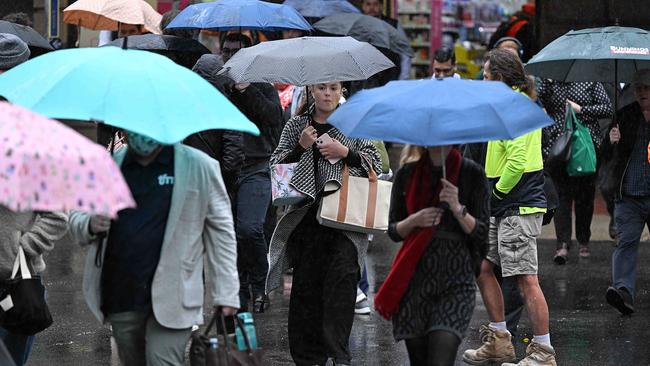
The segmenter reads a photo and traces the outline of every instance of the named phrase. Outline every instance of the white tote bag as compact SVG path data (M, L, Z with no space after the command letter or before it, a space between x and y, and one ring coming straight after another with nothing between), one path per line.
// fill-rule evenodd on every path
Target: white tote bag
M344 165L342 176L342 185L338 190L322 198L317 217L320 225L344 230L371 234L385 232L388 228L388 221L392 183L387 181L378 180L375 172L371 169L368 178L350 176L348 166ZM325 186L325 192L336 190L337 185L331 182Z

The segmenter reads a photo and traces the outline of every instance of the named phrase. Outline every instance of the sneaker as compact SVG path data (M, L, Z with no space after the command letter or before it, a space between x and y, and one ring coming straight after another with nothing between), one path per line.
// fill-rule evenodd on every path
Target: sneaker
M584 258L588 258L590 255L590 253L588 245L584 244L580 244L579 247L579 257Z
M500 364L504 362L515 361L515 351L511 341L511 334L507 331L498 330L490 326L483 325L480 329L480 335L483 345L479 348L475 350L466 350L463 355L463 361L468 364L473 365L483 365Z
M500 366L557 366L555 358L555 352L553 348L549 346L533 341L528 345L526 352L526 357L516 364L512 363L504 363Z
M633 299L631 295L626 288L617 289L613 287L608 287L606 294L606 299L608 304L615 308L623 315L629 315L634 313Z
M369 315L371 312L368 299L366 295L359 289L357 289L357 295L355 305L355 314L362 315Z
M556 250L556 252L554 258L554 263L558 265L562 265L566 264L568 255L568 246L566 243L562 243L560 249Z
M255 313L264 313L267 308L268 310L269 304L269 300L267 299L269 298L264 295L258 295L255 299L253 304L253 308Z

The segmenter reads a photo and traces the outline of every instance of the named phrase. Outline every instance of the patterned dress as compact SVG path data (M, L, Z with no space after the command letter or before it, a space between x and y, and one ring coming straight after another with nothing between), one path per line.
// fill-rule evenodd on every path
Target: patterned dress
M429 332L440 330L451 332L462 339L467 331L475 305L475 279L487 245L487 238L489 214L489 190L488 183L482 168L469 160L463 159L458 185L460 202L467 206L468 213L476 218L476 229L468 235L464 233L451 213L446 213L438 229L425 250L417 266L408 288L402 299L398 313L392 318L394 336L397 341L407 339L426 336ZM391 200L390 223L398 222L408 217L406 206L406 189L415 164L407 164L396 173ZM401 239L395 231L395 225L391 225L390 236L395 240ZM433 182L437 182L442 174L440 170L434 172Z

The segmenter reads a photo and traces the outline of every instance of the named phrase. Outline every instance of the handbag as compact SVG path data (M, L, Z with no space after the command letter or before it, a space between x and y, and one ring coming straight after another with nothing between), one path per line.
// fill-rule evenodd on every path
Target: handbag
M291 180L293 177L298 163L289 163L287 164L277 164L270 167L270 172L272 192L272 205L277 206L295 205L304 201L307 196L293 188L290 184Z
M572 109L568 107L565 117L565 129L558 137L555 142L551 147L546 161L546 165L552 168L559 166L563 166L570 161L572 154L572 142L573 130L569 113L569 109L572 111Z
M573 125L573 132L571 142L571 157L566 167L568 176L581 176L595 174L596 170L597 159L594 144L588 127L584 126L575 114L572 108L570 108L569 116L567 119L567 124L572 123Z
M190 366L263 366L263 350L260 348L252 349L242 321L238 316L232 316L235 320L235 326L240 328L242 332L246 346L246 351L239 351L230 339L226 331L225 317L220 310L215 310L213 315L204 333L197 331L193 332L191 337L190 356ZM211 347L209 333L219 319L221 323L222 335L223 342L215 349ZM219 337L217 336L211 338Z
M19 246L18 254L14 263L12 274L10 279L2 283L6 290L5 294L0 294L0 325L11 333L22 335L33 335L47 328L52 324L53 320L47 304L45 300L45 289L42 283L40 276L32 276L29 271L23 248ZM20 277L16 277L19 271L20 269Z
M340 189L334 191L335 183L329 182L325 188L325 192L334 192L324 196L321 200L317 216L317 220L321 225L338 229L369 234L381 233L388 230L388 218L392 183L387 181L379 180L370 163L370 170L368 178L350 176L348 166L344 165L342 173L342 183Z

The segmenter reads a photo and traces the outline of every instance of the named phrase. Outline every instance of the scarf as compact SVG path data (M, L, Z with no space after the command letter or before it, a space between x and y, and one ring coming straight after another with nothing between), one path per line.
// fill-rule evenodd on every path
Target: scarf
M294 85L276 83L275 87L278 92L281 105L284 111L291 104L295 87Z
M375 308L382 316L388 320L398 312L400 304L421 257L431 239L435 234L438 227L434 226L429 228L416 228L406 237L392 264L390 272L377 293L374 300ZM424 208L439 206L439 195L442 189L442 182L437 182L435 193L430 203L422 197L429 197L432 185L432 163L428 155L424 154L412 173L406 189L406 206L408 215L413 214ZM449 153L446 159L446 177L452 184L457 185L462 158L458 150L454 148Z

